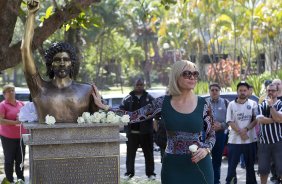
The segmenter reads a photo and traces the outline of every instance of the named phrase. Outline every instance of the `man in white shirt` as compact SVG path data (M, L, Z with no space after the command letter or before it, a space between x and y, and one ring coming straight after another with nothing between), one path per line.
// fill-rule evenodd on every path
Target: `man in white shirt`
M226 179L226 184L228 184L232 182L237 183L236 172L236 168L238 164L240 159L240 155L243 154L245 159L246 167L246 184L255 184L257 183L255 175L254 166L256 156L256 147L257 137L256 132L254 128L257 122L255 118L257 111L257 104L255 101L248 99L249 88L249 84L244 81L240 81L237 86L237 91L238 97L234 100L229 103L227 110L226 121L231 127L229 134L228 143L228 151L229 149L228 158L228 171Z

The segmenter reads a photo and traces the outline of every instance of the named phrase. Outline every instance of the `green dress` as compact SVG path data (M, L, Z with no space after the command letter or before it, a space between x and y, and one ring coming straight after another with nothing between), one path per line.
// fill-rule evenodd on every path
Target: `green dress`
M191 162L191 153L189 150L189 145L197 143L199 147L206 147L202 140L204 136L210 136L207 134L203 133L204 126L206 129L210 127L209 120L207 116L205 117L207 111L206 108L207 107L206 102L202 97L198 97L198 103L196 108L193 112L189 114L185 114L177 112L171 105L171 96L165 96L162 106L161 114L164 119L165 125L167 132L167 146L166 151L163 162L161 174L161 178L162 184L211 184L214 182L213 175L213 169L212 165L211 156L207 155L204 159L200 160L197 164Z
M211 184L214 182L213 175L213 168L210 154L196 164L191 162L191 153L189 150L189 145L196 144L202 148L208 148L212 149L215 143L215 133L212 128L210 115L208 105L204 98L198 96L198 101L197 106L193 112L188 114L178 113L171 105L171 96L163 96L156 99L151 103L133 112L125 112L130 115L131 123L143 122L144 120L152 118L160 112L165 124L167 135L167 146L166 148L162 166L161 177L162 184Z

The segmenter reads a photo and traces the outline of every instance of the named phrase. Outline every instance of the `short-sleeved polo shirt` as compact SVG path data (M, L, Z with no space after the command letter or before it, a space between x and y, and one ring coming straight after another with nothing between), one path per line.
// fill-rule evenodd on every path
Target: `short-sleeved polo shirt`
M21 107L24 106L24 103L20 101L16 101L16 104L14 105L5 100L0 103L0 114L5 118L3 119L13 120L17 120L17 116L19 112ZM0 125L0 135L9 138L20 138L22 134L27 132L23 127L23 126L19 124L17 125Z

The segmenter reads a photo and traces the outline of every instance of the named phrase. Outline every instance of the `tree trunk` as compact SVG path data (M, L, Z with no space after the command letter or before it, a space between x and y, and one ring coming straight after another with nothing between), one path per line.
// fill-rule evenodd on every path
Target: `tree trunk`
M12 39L17 18L19 14L20 10L20 5L22 1L20 0L1 0L0 5L1 9L0 14L0 71L9 68L16 66L17 64L21 62L21 54L20 49L21 41L10 46ZM45 20L43 26L35 29L33 43L33 50L36 50L43 42L66 22L74 18L80 14L83 10L89 7L92 3L99 2L99 0L72 0L71 3L66 4L66 6L61 9L58 9L55 13Z

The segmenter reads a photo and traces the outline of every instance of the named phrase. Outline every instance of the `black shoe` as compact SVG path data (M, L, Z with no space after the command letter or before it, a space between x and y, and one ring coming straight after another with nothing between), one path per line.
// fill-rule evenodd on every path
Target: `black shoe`
M270 177L270 181L273 181L271 182L276 181L279 179L275 176L271 176L273 177Z
M125 173L124 176L126 180L127 180L131 179L134 175L134 174Z

